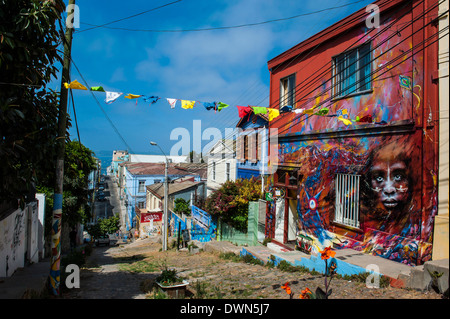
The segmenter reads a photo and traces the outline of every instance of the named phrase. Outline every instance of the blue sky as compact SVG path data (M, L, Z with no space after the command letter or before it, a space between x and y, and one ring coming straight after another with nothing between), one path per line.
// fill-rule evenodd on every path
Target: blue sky
M170 134L176 128L185 128L191 132L192 139L193 120L201 120L201 130L215 126L225 135L224 128L234 128L239 119L236 105L250 105L269 106L269 84L270 76L267 66L267 61L309 37L370 3L366 1L312 15L249 27L198 32L136 32L104 28L98 28L82 32L93 24L99 25L133 15L175 1L171 0L88 1L78 0L81 26L74 34L72 56L75 63L90 86L103 86L105 90L136 94L153 95L162 98L155 104L145 103L141 98L137 102L121 97L112 104L105 104L105 93L94 93L104 110L122 138L116 132L89 92L73 90L81 142L95 152L127 149L136 153L159 153L159 149L149 146L149 140L156 141L168 155L178 140L170 140ZM352 3L357 0L235 0L184 0L160 9L109 25L118 28L156 30L185 30L248 24L288 17ZM189 110L182 109L179 101L175 109L171 109L165 98L173 98L206 102L220 101L231 105L220 112L208 111L201 105ZM71 68L71 79L84 83L76 68ZM70 138L77 139L74 121ZM55 80L50 87L59 89L59 80ZM71 108L69 113L73 119L73 112ZM205 140L202 147L210 141Z

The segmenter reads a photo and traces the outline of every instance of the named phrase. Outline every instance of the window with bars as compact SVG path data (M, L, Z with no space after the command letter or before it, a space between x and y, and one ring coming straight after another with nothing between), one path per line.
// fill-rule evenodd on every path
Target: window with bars
M334 64L333 71L333 96L336 98L343 97L350 94L366 92L371 89L371 75L372 69L371 64L371 58L370 43L368 43L348 52L343 53L333 59Z
M359 205L360 183L360 175L344 174L336 174L335 182L336 196L335 214L334 221L341 224L357 228L360 226L359 219Z

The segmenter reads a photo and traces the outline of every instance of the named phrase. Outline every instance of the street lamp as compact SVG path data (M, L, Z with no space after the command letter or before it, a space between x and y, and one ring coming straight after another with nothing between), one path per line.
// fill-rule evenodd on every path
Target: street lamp
M164 152L161 148L156 142L150 141L150 145L154 146L158 146L165 158L165 172L164 193L164 202L163 223L163 231L162 250L165 251L167 250L167 242L168 236L167 232L168 220L168 168L169 162L168 164L168 159Z

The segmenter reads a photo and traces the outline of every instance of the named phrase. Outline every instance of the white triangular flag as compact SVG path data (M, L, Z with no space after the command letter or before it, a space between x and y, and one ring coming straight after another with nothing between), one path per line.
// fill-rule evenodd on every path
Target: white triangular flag
M174 109L177 101L177 99L167 98L167 100L170 105L172 109Z
M112 92L106 91L106 97L105 101L107 104L111 104L112 103L119 97L124 93L116 92Z

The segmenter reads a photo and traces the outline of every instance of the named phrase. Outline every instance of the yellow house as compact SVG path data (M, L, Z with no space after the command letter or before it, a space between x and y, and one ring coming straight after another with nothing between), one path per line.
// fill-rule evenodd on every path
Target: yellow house
M449 259L449 90L449 36L447 31L439 41L439 52L438 57L439 69L438 73L439 81L439 105L440 109L439 116L439 168L438 191L438 213L435 218L435 226L433 244L433 252L432 256L433 260L444 259ZM450 2L446 0L439 5L439 31L443 30L449 26L449 16L448 11Z

